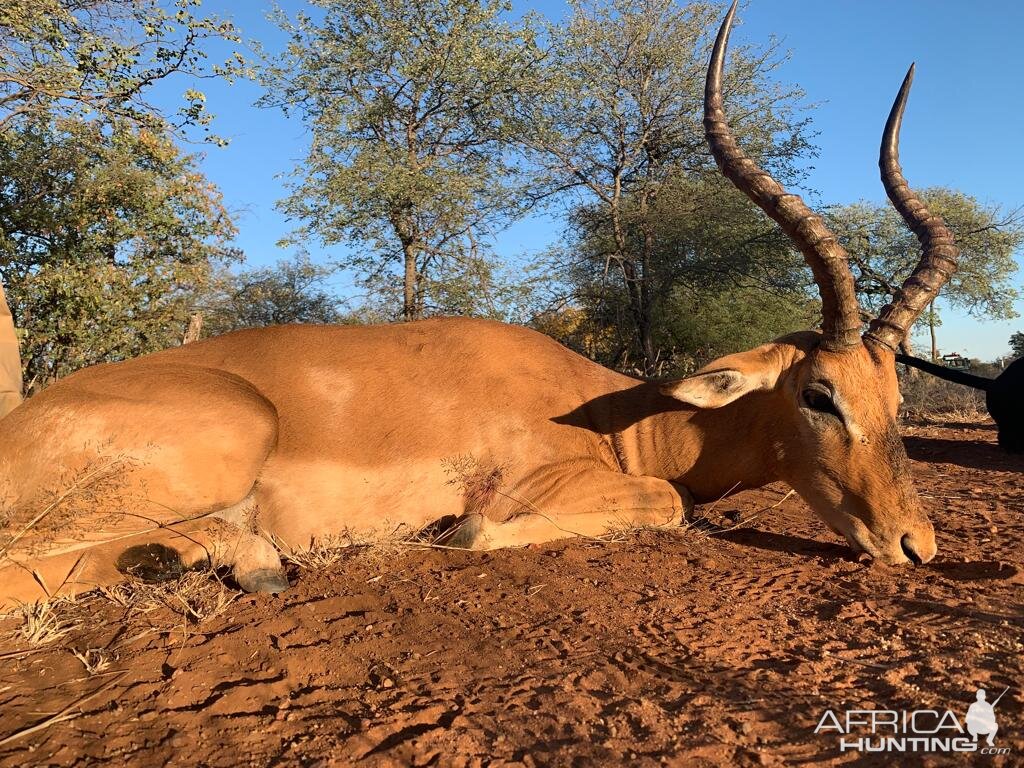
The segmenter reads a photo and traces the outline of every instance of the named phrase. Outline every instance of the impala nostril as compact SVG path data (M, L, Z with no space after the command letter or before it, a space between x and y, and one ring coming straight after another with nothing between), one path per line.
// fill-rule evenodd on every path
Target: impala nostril
M901 548L906 557L915 565L922 565L923 560L914 549L910 542L910 534L905 534L901 539Z

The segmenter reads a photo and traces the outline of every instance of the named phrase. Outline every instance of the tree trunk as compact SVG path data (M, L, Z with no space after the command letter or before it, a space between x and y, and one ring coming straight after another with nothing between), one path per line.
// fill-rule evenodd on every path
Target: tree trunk
M914 350L912 344L909 331L899 345L899 350L904 354L908 356L914 356ZM905 366L905 375L908 380L915 380L922 374L919 370L911 366Z
M403 320L408 321L417 319L420 315L420 309L417 261L420 249L416 245L422 242L422 234L416 225L414 215L415 205L409 200L403 207L403 211L396 220L400 223L396 226L403 248L404 266L404 289ZM407 121L405 125L405 134L408 168L414 174L420 173L420 160L418 152L418 126L415 121ZM413 99L413 103L418 103L420 98L418 92Z
M2 285L0 285L0 419L20 404L23 398L23 390L22 371L18 339L15 330L12 317Z
M640 340L641 346L644 357L644 373L647 375L654 375L655 373L657 354L653 342L653 327L652 319L650 315L649 308L645 307L641 310Z
M403 244L404 266L404 292L403 319L409 321L417 319L419 315L417 296L417 277L416 250L412 242L407 242Z
M393 210L389 216L394 232L402 248L404 273L403 280L403 305L402 316L405 321L416 320L420 315L420 309L417 260L422 241L407 206Z
M190 321L182 340L182 345L192 343L199 340L201 336L204 318L202 312L197 312L190 317Z
M929 306L929 326L931 341L931 361L937 361L939 357L939 351L937 347L937 343L935 329L935 314L934 301L932 301Z
M617 211L613 209L612 216L613 232L616 245L616 257L621 269L629 302L630 313L632 317L638 351L642 359L642 366L644 373L653 363L653 345L650 320L646 315L640 276L636 273L636 265L629 257L625 234Z
M657 354L653 341L653 303L651 287L652 256L654 248L654 238L649 219L649 198L646 191L640 196L640 226L643 233L639 293L641 317L640 337L644 358L644 366L646 375L655 375L659 372L655 370Z

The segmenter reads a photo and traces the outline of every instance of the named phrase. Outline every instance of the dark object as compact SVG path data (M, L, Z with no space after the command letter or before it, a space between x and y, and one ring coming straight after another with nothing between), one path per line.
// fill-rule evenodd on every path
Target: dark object
M182 576L186 570L177 549L158 543L151 543L127 547L117 559L115 566L120 572L134 576L148 583L173 580Z
M989 413L998 426L998 440L1001 447L1009 453L1024 453L1024 377L1024 357L1010 364L995 380L949 368L943 365L901 354L896 354L897 362L919 369L939 378L986 392L986 405Z

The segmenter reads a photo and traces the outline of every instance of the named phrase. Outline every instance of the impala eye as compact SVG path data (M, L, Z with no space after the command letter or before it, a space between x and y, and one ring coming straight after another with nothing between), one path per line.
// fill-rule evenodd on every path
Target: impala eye
M825 386L818 384L812 384L803 391L802 396L804 406L817 412L830 414L841 420L843 420L832 398L832 394Z

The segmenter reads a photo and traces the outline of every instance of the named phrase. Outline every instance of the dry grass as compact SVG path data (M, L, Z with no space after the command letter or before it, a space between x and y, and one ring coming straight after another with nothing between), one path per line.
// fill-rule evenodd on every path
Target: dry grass
M341 561L353 544L347 538L338 536L330 536L320 539L315 539L308 550L295 550L287 547L274 537L273 543L280 553L283 560L305 570L318 571L323 570Z
M169 611L184 620L186 624L197 625L221 615L240 593L227 587L215 572L210 570L191 570L174 580L152 583L133 580L98 590L99 595L125 609L132 615L147 614L162 609Z
M95 593L122 608L128 608L134 603L136 592L132 583L121 583L111 586L99 586Z
M305 570L321 571L349 558L380 560L382 567L400 553L409 549L421 547L433 540L429 534L422 531L412 532L408 526L400 525L388 533L357 536L347 532L315 539L308 549L299 550L290 547L272 534L270 540L278 550L283 561Z
M972 423L983 421L988 418L984 392L921 373L918 375L905 377L901 382L901 389L904 399L902 410L904 418L917 421L934 422L943 422L954 421Z
M74 599L65 597L57 597L42 601L24 605L15 613L22 618L22 623L16 632L17 637L34 647L50 644L66 635L74 628L75 622L68 609L76 604Z
M40 539L28 545L32 548L45 548L48 539L72 527L76 519L111 505L123 488L126 475L137 466L136 460L124 454L109 456L102 453L100 448L96 459L80 470L66 473L58 479L55 487L42 494L34 508L21 510L17 519L6 520L4 526L7 531L0 538L0 557L11 551L26 537Z
M908 411L904 413L904 420L909 423L923 424L946 425L951 423L970 424L981 424L990 420L987 411L980 411L972 409L951 409L942 411Z
M222 581L209 571L189 571L174 581L140 585L145 600L157 603L179 615L191 624L201 624L222 614L233 601L238 598L240 593L229 589Z
M723 527L717 530L711 530L704 533L705 537L719 534L747 526L754 520L772 512L777 509L786 501L796 494L795 490L791 489L777 501L773 504L759 508L745 517L737 516L731 526Z
M649 532L662 533L666 531L678 531L685 527L686 523L673 522L663 523L638 523L624 518L620 520L615 520L606 526L605 534L597 537L585 537L611 544L618 544L631 542L641 535Z
M111 662L103 649L88 649L81 651L72 648L71 652L83 665L86 671L90 676L104 672L110 667Z

